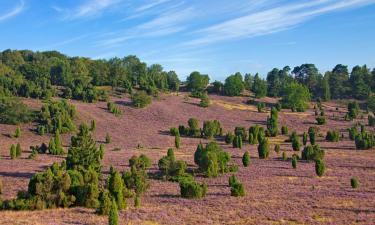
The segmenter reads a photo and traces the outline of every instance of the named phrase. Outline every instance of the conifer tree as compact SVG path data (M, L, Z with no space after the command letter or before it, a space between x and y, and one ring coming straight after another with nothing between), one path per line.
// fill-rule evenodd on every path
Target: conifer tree
M118 208L116 202L116 200L114 199L112 199L112 202L109 214L109 220L108 224L111 225L118 225Z

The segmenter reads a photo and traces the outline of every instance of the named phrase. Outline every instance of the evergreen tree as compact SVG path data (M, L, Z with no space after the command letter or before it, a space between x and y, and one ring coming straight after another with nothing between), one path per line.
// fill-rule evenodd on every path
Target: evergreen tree
M19 158L21 156L22 152L22 150L20 145L19 142L16 146L16 158Z
M178 150L180 148L181 140L179 135L176 135L175 138L175 146Z
M244 167L248 167L250 163L250 155L248 151L246 151L243 156L242 158L242 162Z
M17 158L16 147L16 146L12 144L10 150L10 155L11 159L13 159Z
M16 138L20 138L21 136L21 128L19 127L17 127L15 131L14 137Z
M118 210L117 205L115 199L112 199L112 202L109 214L108 221L109 221L108 224L111 225L118 225Z

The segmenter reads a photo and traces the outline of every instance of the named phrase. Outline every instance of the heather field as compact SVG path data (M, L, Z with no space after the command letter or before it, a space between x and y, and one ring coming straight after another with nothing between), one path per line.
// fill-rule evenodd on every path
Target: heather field
M196 177L198 181L202 181L208 184L208 193L203 199L193 200L181 198L178 183L169 182L152 179L150 188L142 199L142 207L133 208L132 198L128 202L129 208L120 212L120 224L373 224L375 220L375 150L356 150L354 142L349 139L346 129L362 119L351 121L343 120L347 105L334 102L323 103L328 123L320 127L321 135L316 142L326 151L325 159L327 168L324 176L320 178L316 176L314 163L299 161L296 169L292 168L291 161L282 161L281 155L284 150L290 158L293 153L291 143L287 142L288 136L281 135L270 139L271 153L269 159L258 159L257 145L244 144L242 150L233 148L221 139L217 140L224 150L232 155L232 162L240 166L236 176L245 186L246 196L241 198L231 197L228 179L231 172L215 178ZM237 126L249 127L257 124L265 127L269 109L262 113L258 112L256 106L247 104L248 97L236 97L210 96L211 106L207 108L198 107L199 99L189 98L186 93L162 95L145 109L132 108L129 97L119 97L110 99L124 112L121 116L117 117L107 111L106 103L102 102L89 104L77 101L70 101L77 109L76 125L83 121L96 120L95 137L98 143L104 143L106 132L112 137L112 142L106 145L106 150L103 162L104 173L108 173L111 164L120 172L129 168L128 161L131 156L144 154L152 159L152 168L148 171L151 176L158 171L158 160L166 154L168 148L174 146L174 137L169 134L169 128L182 124L187 125L188 118L195 117L202 123L206 120L219 120L226 131L232 131ZM2 200L16 197L18 191L27 189L28 181L33 174L43 170L54 162L61 162L65 157L40 154L36 160L26 159L30 153L29 146L48 142L50 135L39 136L34 131L36 124L26 124L21 126L23 133L19 140L10 137L17 126L0 125L0 176L3 182ZM0 211L0 224L107 224L108 218L96 215L94 209L78 208L36 211ZM296 113L283 109L279 114L279 127L287 125L290 132L294 130L301 134L317 122L312 109L302 113ZM176 158L187 161L190 168L196 168L193 156L198 142L207 143L206 139L182 137L181 149L175 151ZM342 141L336 143L326 142L324 137L328 129L336 129L345 135ZM19 142L24 150L20 159L10 160L9 153L9 146ZM250 167L243 167L241 157L247 149L251 153ZM42 104L37 100L24 99L25 103L37 110ZM361 184L356 190L350 187L350 178L356 176ZM70 134L63 134L63 143L66 148L70 143ZM278 153L273 151L274 144L280 144L282 152ZM276 99L267 98L260 100L268 103L276 103Z

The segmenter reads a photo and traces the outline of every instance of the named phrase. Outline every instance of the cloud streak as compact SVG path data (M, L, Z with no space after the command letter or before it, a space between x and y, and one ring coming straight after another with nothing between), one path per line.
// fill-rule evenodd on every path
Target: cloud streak
M122 2L122 0L87 0L86 2L80 5L73 9L63 9L57 6L52 7L58 12L66 13L65 14L64 19L67 20L72 20L86 18L94 17L99 15L105 11L118 4Z
M21 13L24 9L25 8L25 4L23 0L21 0L19 4L11 10L2 15L0 15L0 22L3 21L10 19L16 16Z
M201 29L192 33L198 37L183 44L191 47L192 46L198 46L207 44L211 44L216 42L232 40L248 38L270 34L290 29L316 16L338 10L346 9L366 5L375 2L372 0L318 0L314 1L306 1L285 5L278 6L231 19L209 27Z

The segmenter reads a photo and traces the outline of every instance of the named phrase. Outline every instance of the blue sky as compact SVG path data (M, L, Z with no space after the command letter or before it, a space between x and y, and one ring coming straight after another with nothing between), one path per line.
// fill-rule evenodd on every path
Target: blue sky
M315 63L322 72L330 69L339 63L351 66L358 64L366 64L370 67L375 67L375 0L159 0L4 0L0 0L0 50L11 49L29 49L37 51L57 50L71 56L84 56L94 58L122 57L128 55L136 55L149 64L159 63L167 70L175 70L183 80L193 70L209 74L212 80L224 80L225 77L238 71L242 73L259 73L263 76L274 67L281 68L286 65L293 67L305 63Z

